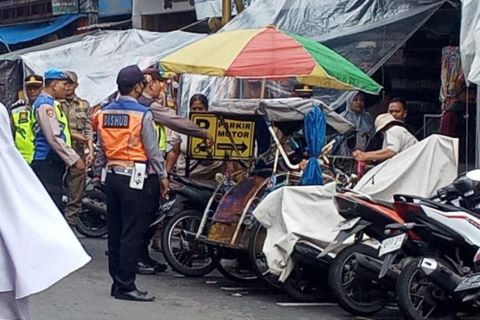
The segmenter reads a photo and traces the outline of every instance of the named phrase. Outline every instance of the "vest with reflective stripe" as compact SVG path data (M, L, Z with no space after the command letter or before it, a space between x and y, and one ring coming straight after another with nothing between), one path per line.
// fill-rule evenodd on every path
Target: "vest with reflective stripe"
M148 157L143 144L141 136L143 118L148 111L146 107L136 102L123 100L118 100L105 107L98 115L98 131L104 150L108 162L116 161L135 162L148 162Z
M31 110L24 106L12 110L12 115L13 123L15 131L15 144L17 149L25 160L30 164L33 160L34 148L34 132L32 126Z
M160 151L161 151L165 152L167 148L167 137L166 130L165 126L161 125L162 124L155 123L155 125L157 133ZM148 98L142 95L138 100L140 103L149 108L154 101L154 99Z
M37 98L33 104L32 109L31 115L32 119L32 127L34 131L34 151L33 160L45 160L50 152L51 148L37 121L36 116L36 109L40 106L46 104L52 106L55 112L55 115L60 127L61 135L61 139L65 142L67 146L71 147L71 138L68 119L61 109L60 103L54 100L53 97L44 94L40 94Z

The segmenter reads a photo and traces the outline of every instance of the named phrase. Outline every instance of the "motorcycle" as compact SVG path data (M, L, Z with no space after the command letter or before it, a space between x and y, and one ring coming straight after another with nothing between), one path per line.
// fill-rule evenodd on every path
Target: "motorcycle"
M404 258L400 263L404 266L398 277L396 284L396 292L400 311L406 319L418 320L431 318L440 319L456 319L457 312L462 308L480 307L480 170L474 170L460 176L450 185L439 190L436 197L440 201L405 195L395 195L394 208L406 222L405 224L387 226L387 230L397 230L401 233L385 240L381 247L392 253L405 252L405 247L412 242L410 230L419 235L424 245L421 251L417 251L416 255Z
M308 249L299 246L296 250L302 252L303 258L323 266L319 275L327 276L329 285L340 306L346 311L356 315L368 315L376 313L383 308L389 299L387 293L394 290L387 289L395 286L389 281L379 281L378 276L380 269L371 269L370 264L364 265L363 260L377 256L377 249L370 243L365 243L364 235L379 242L385 238L384 231L386 225L397 222L401 223L405 222L396 213L391 204L351 190L344 190L334 195L334 202L340 215L346 219L337 226L338 234L326 248L312 248L311 243ZM346 239L354 238L353 244L345 244ZM377 265L381 265L380 261Z
M155 220L150 226L160 232L161 244L162 251L166 261L172 269L181 274L191 277L202 277L216 268L206 245L195 243L187 240L184 233L188 230L193 230L197 228L202 216L203 210L206 206L215 189L211 183L197 181L176 175L170 175L170 199L162 205Z

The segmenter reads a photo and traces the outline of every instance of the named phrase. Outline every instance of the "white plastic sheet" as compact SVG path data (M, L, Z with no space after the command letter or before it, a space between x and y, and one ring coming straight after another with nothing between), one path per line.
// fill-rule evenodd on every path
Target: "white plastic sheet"
M166 55L192 42L205 37L205 35L177 31L165 33L159 33L133 29L124 31L107 31L86 37L80 41L47 50L28 53L21 56L27 71L42 74L45 70L51 67L75 71L79 77L79 86L76 92L79 96L89 101L91 105L98 104L111 94L116 91L116 77L119 70L127 65L138 64L141 68L145 68L153 64Z
M294 266L290 256L297 241L305 238L323 249L335 236L334 227L343 219L337 212L333 202L334 183L321 186L284 187L271 193L259 204L254 213L255 217L267 228L267 235L263 249L271 272L280 276L280 280L286 279ZM428 197L432 196L439 188L449 184L456 178L458 167L458 140L440 135L432 135L391 159L372 169L359 181L354 189L370 195L374 198L386 201L393 201L393 194L410 194Z
M480 86L480 2L477 0L462 0L462 13L461 32L460 47L462 59L462 66L468 82L473 82Z

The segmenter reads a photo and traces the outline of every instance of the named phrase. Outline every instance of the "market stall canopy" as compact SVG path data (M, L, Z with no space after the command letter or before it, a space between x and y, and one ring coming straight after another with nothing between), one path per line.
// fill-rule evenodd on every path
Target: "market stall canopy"
M480 85L480 2L477 0L462 0L462 14L461 33L460 48L462 59L463 70L467 81Z
M45 70L51 67L55 67L65 70L75 71L78 75L79 86L76 92L79 96L89 101L92 106L101 102L111 94L117 90L116 83L116 77L119 70L127 65L138 64L141 68L145 68L157 62L161 58L194 41L201 39L205 35L177 31L165 33L159 33L133 29L124 31L106 31L93 35L85 37L80 41L60 46L46 50L28 53L21 56L28 73L43 74Z
M283 99L229 99L214 101L209 109L210 112L218 114L242 116L261 116L270 121L276 122L287 121L295 121L304 120L305 116L309 113L314 106L320 107L325 114L327 123L340 133L345 133L354 128L353 124L319 100L313 99L291 98Z
M302 83L314 86L342 90L359 90L373 94L378 94L382 87L362 71L350 62L330 49L315 41L304 37L281 31L272 26L263 28L239 30L214 34L187 46L161 59L160 64L161 68L167 71L215 76L225 76L249 79L284 79L295 77Z
M54 20L49 22L31 23L0 27L0 41L8 45L11 45L35 40L55 32L63 28L73 22L87 16L83 14L74 14L72 15L63 15L58 17Z

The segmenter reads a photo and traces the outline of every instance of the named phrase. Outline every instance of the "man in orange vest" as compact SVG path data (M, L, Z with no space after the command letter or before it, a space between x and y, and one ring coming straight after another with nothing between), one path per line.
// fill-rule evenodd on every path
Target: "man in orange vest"
M138 290L135 284L135 276L138 262L143 242L148 230L149 219L157 209L159 205L160 195L165 196L168 191L168 182L164 164L164 157L159 148L157 132L155 128L151 111L137 101L145 87L144 77L138 66L134 65L123 68L119 73L117 79L118 90L120 95L116 101L103 108L98 115L98 133L100 150L95 163L95 173L98 178L102 168L106 168L106 186L108 225L109 234L108 243L109 272L113 280L111 295L118 299L141 301L153 301L154 297Z

